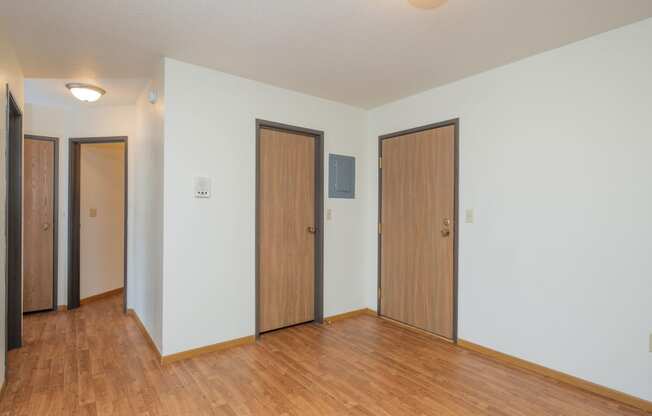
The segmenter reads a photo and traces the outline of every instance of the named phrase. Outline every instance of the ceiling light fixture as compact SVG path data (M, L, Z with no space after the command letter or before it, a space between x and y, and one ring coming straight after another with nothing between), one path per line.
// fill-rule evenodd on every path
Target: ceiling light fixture
M69 83L65 85L71 92L73 96L82 101L87 102L95 102L104 95L106 91L96 86L88 84L80 83Z
M447 0L408 0L409 3L414 7L422 9L432 9L437 8L441 6L447 2Z

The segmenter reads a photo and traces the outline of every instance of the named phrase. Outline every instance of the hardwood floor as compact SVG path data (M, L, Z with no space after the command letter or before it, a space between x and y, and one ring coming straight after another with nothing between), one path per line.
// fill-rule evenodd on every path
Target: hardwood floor
M305 325L267 334L255 345L240 347L162 366L140 332L133 318L122 313L120 296L116 296L85 305L74 311L25 316L25 347L9 353L9 381L0 400L0 415L318 415L492 415L509 416L555 415L584 416L641 415L645 413L537 375L506 367L458 347L369 316L361 316L324 326Z

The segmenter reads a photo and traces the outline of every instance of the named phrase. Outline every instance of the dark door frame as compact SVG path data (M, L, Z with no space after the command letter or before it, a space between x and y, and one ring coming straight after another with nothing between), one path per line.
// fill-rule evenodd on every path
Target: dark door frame
M324 132L260 119L256 119L255 123L256 129L256 199L255 222L256 226L255 261L255 335L257 339L260 335L260 246L260 230L258 218L261 209L260 198L260 132L262 128L301 134L315 138L315 220L316 224L315 243L315 267L314 322L323 323L323 215L324 193L323 181L324 139Z
M74 309L80 307L80 197L80 152L82 144L124 143L124 254L123 312L127 313L128 269L128 149L128 136L115 136L109 137L69 138L69 175L68 182L69 186L68 193L69 214L68 229L68 309Z
M57 310L58 306L58 282L59 278L58 267L58 255L59 251L58 247L59 225L58 215L59 211L59 139L60 138L27 134L24 136L24 140L34 140L52 142L54 146L53 181L53 265L53 304L51 310ZM41 311L33 311L36 312L43 312Z
M378 316L382 316L381 305L381 271L382 235L381 230L382 208L382 141L384 140L419 132L449 126L454 126L455 130L454 137L454 148L455 152L454 161L454 204L455 220L453 224L454 228L453 278L453 342L457 343L458 337L458 293L459 231L460 214L459 211L459 195L460 191L459 170L459 137L460 123L459 118L453 119L387 134L379 136L378 141L378 155L379 159L378 168L378 215L379 231L377 234L378 241L377 284L378 288L377 307L377 312Z
M23 142L22 129L22 113L8 85L6 85L7 108L6 113L6 176L7 180L6 199L6 251L5 278L6 286L6 325L7 331L6 350L22 347L22 146Z

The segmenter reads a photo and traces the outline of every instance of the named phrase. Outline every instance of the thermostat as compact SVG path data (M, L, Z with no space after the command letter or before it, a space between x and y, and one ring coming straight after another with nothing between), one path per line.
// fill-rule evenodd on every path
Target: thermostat
M207 177L194 177L194 194L195 198L209 198L211 194L211 179Z

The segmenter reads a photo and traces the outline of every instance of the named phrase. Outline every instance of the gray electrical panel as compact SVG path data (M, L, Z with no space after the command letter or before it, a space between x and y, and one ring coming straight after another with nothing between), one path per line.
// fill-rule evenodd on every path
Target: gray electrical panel
M336 198L355 199L355 157L332 154L329 154L329 198Z

